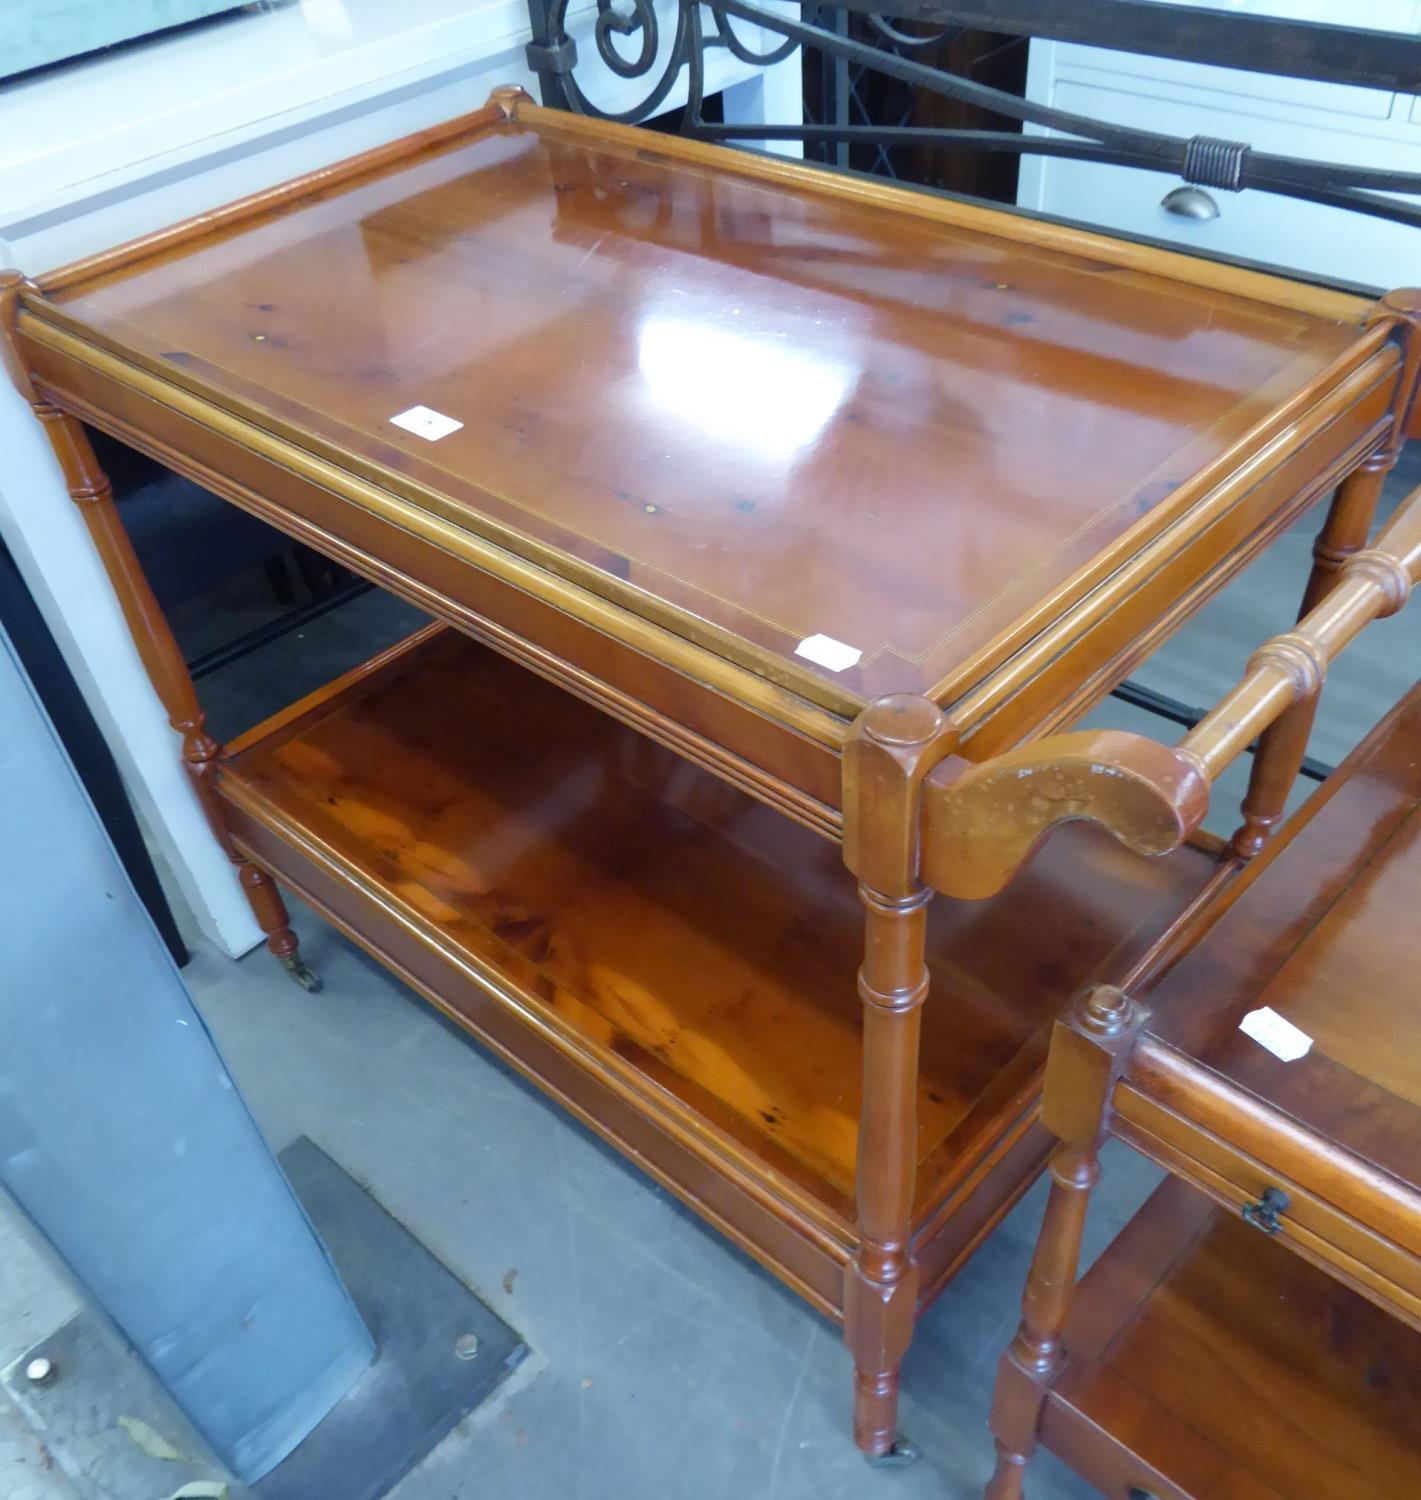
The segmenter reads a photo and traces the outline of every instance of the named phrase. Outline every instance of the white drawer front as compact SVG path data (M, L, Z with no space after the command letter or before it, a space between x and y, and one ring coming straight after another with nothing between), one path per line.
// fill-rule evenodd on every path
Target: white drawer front
M1271 194L1210 192L1220 211L1216 219L1201 221L1177 217L1160 206L1165 195L1182 184L1178 176L1045 157L1023 170L1021 200L1026 206L1119 231L1170 240L1182 246L1231 255L1327 277L1381 287L1421 284L1421 230ZM1421 132L1406 131L1383 137L1334 123L1330 129L1200 108L1195 104L1057 78L1052 102L1062 109L1184 137L1201 134L1248 142L1258 149L1301 157L1421 170Z

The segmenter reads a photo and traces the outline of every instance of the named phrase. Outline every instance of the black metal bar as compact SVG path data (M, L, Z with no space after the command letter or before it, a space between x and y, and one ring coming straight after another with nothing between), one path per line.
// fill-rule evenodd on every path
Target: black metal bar
M958 146L972 149L1073 158L1159 170L1158 160L1138 153L1068 137L1026 136L1017 133L925 126L780 125L706 122L697 124L688 132L698 139L710 141L757 140L800 140L808 144L821 141L889 146L911 144Z
M1189 729L1193 728L1206 717L1207 711L1191 707L1174 698L1127 679L1111 691L1112 697ZM1306 755L1299 768L1301 775L1320 782L1326 780L1336 768ZM1246 749L1251 754L1256 752L1259 741L1254 741Z
M1390 221L1421 227L1421 209L1390 198L1344 186L1332 188L1325 186L1311 186L1294 183L1275 183L1265 178L1248 184L1253 189L1357 212Z
M691 128L696 138L715 141L742 139L846 140L874 144L936 144L982 150L1081 158L1160 171L1164 165L1155 154L1069 137L1026 136L1014 131L990 131L929 126L913 127L699 122ZM1421 193L1421 173L1362 167L1344 169L1348 183L1345 189L1327 180L1338 172L1335 165L1249 152L1253 167L1245 171L1245 186L1287 193L1300 191L1315 174L1320 179L1317 192L1332 195L1355 188L1380 192ZM1286 163L1296 177L1271 175L1269 163Z
M533 40L527 52L545 102L584 114L633 123L654 116L683 74L688 100L681 128L686 135L705 140L795 140L831 146L842 168L850 145L872 148L875 163L891 175L888 152L896 145L913 144L1060 157L1161 172L1207 187L1233 191L1254 189L1420 227L1421 173L1304 159L1256 151L1248 143L1173 136L1083 116L1007 92L919 60L924 38L901 33L886 17L919 21L949 32L957 21L1005 31L1101 42L1119 49L1258 68L1294 76L1316 76L1379 87L1421 87L1421 38L1137 0L1003 0L1002 4L952 5L949 0L835 0L829 4L802 3L798 19L753 0L678 0L676 35L664 60L655 45L658 24L652 0L629 0L631 11L599 5L594 42L604 62L622 78L647 78L648 94L631 109L607 113L585 95L572 75L578 57L565 23L570 0L529 0ZM743 60L769 65L797 46L816 49L824 65L820 76L838 83L833 108L814 124L728 125L703 120L704 51L725 45ZM1051 133L850 125L842 87L844 76L864 71ZM784 40L766 52L751 48L737 36L732 17ZM611 47L611 34L640 43L636 60ZM850 34L847 22L857 14L873 24L870 39ZM711 30L700 26L702 5L710 12Z
M929 127L889 127L834 125L771 125L706 122L693 125L685 132L695 138L711 141L765 141L791 139L809 144L822 141L887 146L921 144L1071 159L1157 171L1163 166L1153 155L1071 138ZM1318 186L1255 172L1247 185L1253 190L1341 208L1421 228L1421 207L1354 186ZM1421 174L1386 174L1359 169L1357 177L1405 178L1406 185L1392 190L1421 194Z
M1421 92L1421 36L1345 26L1223 11L1212 8L1125 0L988 0L975 4L958 4L948 0L835 0L845 8L936 25L956 24L980 30L1070 42L1194 63L1407 93Z
M939 95L974 104L1005 117L1062 130L1105 143L1118 143L1137 149L1155 148L1163 162L1171 152L1178 153L1182 143L1168 135L1122 127L1036 104L977 82L834 33L819 26L797 21L744 0L714 0L716 9L828 53Z
M1190 142L1156 132L1119 126L1031 102L965 78L780 15L748 0L716 0L716 9L790 38L938 95L973 104L1009 118L1065 132L1137 158L1130 164L1182 176ZM1338 194L1347 195L1340 205L1359 211L1421 224L1421 214L1411 207L1352 193L1352 188L1365 187L1394 192L1421 193L1421 173L1401 173L1292 158L1247 150L1239 186L1256 186L1285 195L1306 197L1327 193L1320 201L1339 203Z
M247 656L287 634L321 617L332 610L370 591L375 585L361 579L357 579L333 593L282 615L188 662L189 675L195 681Z

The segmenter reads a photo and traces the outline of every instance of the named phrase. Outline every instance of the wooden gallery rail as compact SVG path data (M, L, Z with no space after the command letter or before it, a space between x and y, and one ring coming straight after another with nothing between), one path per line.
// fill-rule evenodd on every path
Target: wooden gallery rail
M1398 603L1415 515L1365 550L1380 487L1400 448L1421 365L1421 294L1367 299L771 159L540 109L503 89L479 112L30 282L0 273L0 350L45 429L106 566L197 788L275 953L308 981L275 883L289 886L409 984L585 1121L843 1329L855 1368L855 1436L868 1455L894 1462L898 1373L916 1318L1040 1171L1051 1143L1037 1116L1049 1026L1083 984L1128 981L1191 942L1282 813L1326 661L1364 618ZM83 422L139 448L431 614L438 621L219 748L124 532ZM1129 735L1068 732L1146 653L1327 495L1304 626L1265 648L1239 690L1174 751ZM1227 847L1196 832L1213 775L1263 729L1242 828Z

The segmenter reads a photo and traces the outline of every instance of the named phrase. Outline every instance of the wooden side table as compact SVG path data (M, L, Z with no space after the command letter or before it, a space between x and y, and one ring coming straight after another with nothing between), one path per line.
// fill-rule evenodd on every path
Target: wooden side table
M305 978L273 879L288 885L844 1327L856 1368L856 1437L870 1455L893 1458L898 1368L916 1317L1037 1172L1048 1142L1035 1120L1048 1025L1081 982L1121 977L1187 930L1267 831L1296 744L1269 753L1249 835L1234 851L1194 835L1204 781L1169 758L1131 766L1132 736L1053 738L1312 503L1336 490L1318 548L1315 589L1362 543L1418 379L1420 299L1401 293L1375 308L1353 297L768 159L548 112L506 89L475 114L41 278L0 282L10 370L51 434L203 794L275 952ZM107 430L426 610L440 623L221 749L214 741L119 525L80 422ZM1132 849L1083 824L1063 831L1007 886L1040 836L1061 819L1101 821Z
M1026 1462L1039 1441L1115 1500L1338 1500L1421 1491L1421 1081L1415 1041L1421 1010L1411 962L1421 870L1421 685L1416 686L1315 794L1236 884L1188 953L1153 986L1094 987L1056 1024L1046 1076L1042 1118L1061 1142L1051 1161L1052 1189L1025 1296L1022 1326L1000 1365L991 1421L998 1451L989 1500L1020 1500ZM1385 594L1384 613L1398 608L1421 571L1421 490L1375 547L1351 560L1334 592L1285 641L1287 650L1324 668L1334 648ZM1119 1136L1172 1174L1076 1287L1082 1222L1105 1136Z

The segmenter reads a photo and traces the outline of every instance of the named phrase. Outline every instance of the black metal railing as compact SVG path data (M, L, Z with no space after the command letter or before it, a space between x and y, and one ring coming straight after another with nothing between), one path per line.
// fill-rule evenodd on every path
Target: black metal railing
M1421 40L1419 36L1218 11L1151 0L1009 0L960 6L941 0L835 0L834 4L757 0L678 0L668 46L654 0L598 0L592 39L600 62L617 80L646 83L635 103L617 110L598 106L580 80L578 48L566 25L570 0L529 0L532 38L526 53L545 105L634 124L659 116L682 83L687 97L679 129L695 139L730 142L799 141L810 147L850 148L871 148L870 168L893 175L889 153L900 146L1064 157L1165 172L1205 189L1277 193L1421 228L1421 173L1309 159L1256 150L1249 143L1201 136L1186 138L1102 121L1030 100L935 64L944 43L968 28L1064 40L1192 62L1400 92L1421 92ZM750 66L773 67L800 49L839 69L839 87L822 89L820 107L807 97L809 119L740 124L709 118L706 109L707 59L722 48ZM854 94L867 73L999 118L1002 128L980 129L914 124L902 109L891 121L870 118Z

